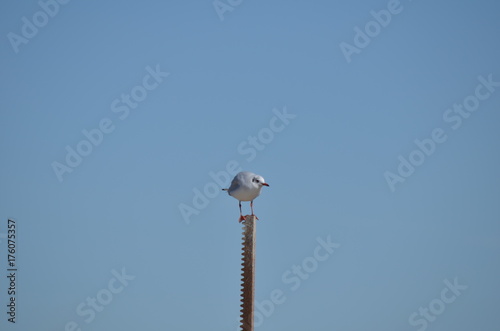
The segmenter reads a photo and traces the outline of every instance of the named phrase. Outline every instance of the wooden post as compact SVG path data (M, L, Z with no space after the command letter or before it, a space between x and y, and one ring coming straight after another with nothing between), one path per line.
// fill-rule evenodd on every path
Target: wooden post
M244 222L243 220L244 230L243 234L242 263L242 271L241 308L241 330L246 331L254 331L254 306L255 286L254 288L255 280L255 253L256 231L256 216L247 215Z

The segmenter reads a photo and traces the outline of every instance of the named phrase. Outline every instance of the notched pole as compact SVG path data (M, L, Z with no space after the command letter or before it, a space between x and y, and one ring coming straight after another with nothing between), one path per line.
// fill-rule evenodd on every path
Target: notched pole
M255 251L256 229L256 217L248 214L243 222L244 228L243 236L242 261L242 276L241 303L241 330L246 331L254 331L254 304L255 286L254 288L255 280Z

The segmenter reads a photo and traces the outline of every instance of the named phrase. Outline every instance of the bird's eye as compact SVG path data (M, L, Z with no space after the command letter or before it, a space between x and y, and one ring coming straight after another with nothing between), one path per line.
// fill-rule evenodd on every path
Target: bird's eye
M254 178L253 181L259 183L259 180Z

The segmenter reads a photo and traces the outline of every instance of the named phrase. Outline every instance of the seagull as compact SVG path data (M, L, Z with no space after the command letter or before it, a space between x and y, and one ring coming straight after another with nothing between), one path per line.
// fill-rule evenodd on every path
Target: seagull
M258 219L254 214L253 207L253 200L259 196L261 192L262 186L270 186L267 184L262 176L249 172L244 171L237 174L232 181L230 187L227 189L222 189L228 192L229 195L233 197L239 201L240 216L239 220L240 224L246 218L242 215L241 204L242 201L250 201L251 210L252 212L251 216L254 216Z

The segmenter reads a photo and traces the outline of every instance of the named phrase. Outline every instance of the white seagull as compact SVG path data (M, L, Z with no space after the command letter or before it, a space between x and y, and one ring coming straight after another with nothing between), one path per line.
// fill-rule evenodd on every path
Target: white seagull
M227 193L239 201L240 216L239 220L240 224L245 218L242 214L241 205L241 201L250 201L250 203L252 214L251 216L255 216L253 209L253 200L259 196L261 192L262 186L270 186L267 184L262 176L249 172L244 171L237 174L232 181L230 187L227 189L222 189L229 192Z

